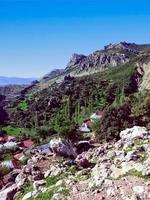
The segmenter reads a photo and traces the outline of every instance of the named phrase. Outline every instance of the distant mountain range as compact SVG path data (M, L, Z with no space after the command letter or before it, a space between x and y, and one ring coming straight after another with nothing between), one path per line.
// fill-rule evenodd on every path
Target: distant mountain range
M30 83L36 79L34 78L24 78L12 77L8 77L0 76L0 86L13 85L27 85L32 84Z

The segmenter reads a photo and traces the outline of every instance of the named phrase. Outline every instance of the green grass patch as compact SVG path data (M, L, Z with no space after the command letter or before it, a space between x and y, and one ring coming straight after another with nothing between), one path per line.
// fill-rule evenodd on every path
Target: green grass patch
M19 109L23 111L27 111L28 109L28 105L25 99L24 101L22 101L17 105L17 109Z
M5 127L2 129L6 131L8 136L13 136L17 137L21 136L27 132L28 130L24 128L12 127L13 126L9 126Z
M141 178L142 178L149 181L150 180L150 176L144 176L143 177L142 172L135 170L137 169L132 169L131 171L130 169L126 175L135 176Z
M4 154L0 156L0 160L3 161L12 160L13 158L13 154L9 153L4 153Z

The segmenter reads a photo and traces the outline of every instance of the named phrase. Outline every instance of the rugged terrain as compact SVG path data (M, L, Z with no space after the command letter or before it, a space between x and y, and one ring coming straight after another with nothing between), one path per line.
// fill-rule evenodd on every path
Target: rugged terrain
M10 175L11 181L0 192L0 200L11 199L16 199L21 200L33 199L37 200L42 199L46 200L50 199L55 200L83 200L81 199L90 200L100 200L104 199L119 200L149 200L150 198L150 134L148 130L144 127L135 127L125 130L120 133L120 140L103 144L98 144L87 142L77 143L76 147L63 140L58 139L52 140L49 145L52 151L51 153L44 155L35 149L27 163L21 170L15 170ZM69 159L70 155L73 158ZM80 153L75 153L79 151L80 149Z

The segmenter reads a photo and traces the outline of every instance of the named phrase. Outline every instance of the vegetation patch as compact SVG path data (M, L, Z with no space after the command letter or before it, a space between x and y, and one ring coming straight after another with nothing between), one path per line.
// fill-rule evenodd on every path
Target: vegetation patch
M27 104L26 100L19 102L18 106L17 104L17 109L19 109L23 111L27 111L28 109L28 102Z

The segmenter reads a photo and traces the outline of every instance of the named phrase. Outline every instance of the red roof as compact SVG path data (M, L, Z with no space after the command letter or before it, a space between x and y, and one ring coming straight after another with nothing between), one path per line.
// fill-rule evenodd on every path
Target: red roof
M19 160L25 155L23 153L19 153L15 155L14 154L14 158L17 160Z
M92 124L91 120L89 119L87 120L84 121L84 122L87 126L91 126Z
M21 146L25 148L29 148L30 147L34 144L32 140L28 139L30 140L26 140L22 141Z
M0 142L4 143L7 142L6 139L7 138L1 137L0 138Z

